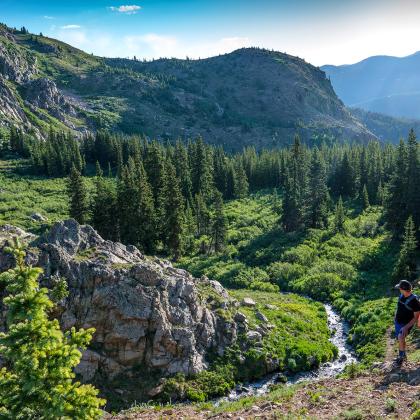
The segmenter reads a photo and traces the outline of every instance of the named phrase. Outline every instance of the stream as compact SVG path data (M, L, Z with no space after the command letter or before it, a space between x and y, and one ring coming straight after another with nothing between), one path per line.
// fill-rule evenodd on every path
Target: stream
M327 313L328 321L328 326L332 334L330 340L338 349L338 355L335 360L323 364L318 368L312 371L302 372L296 374L288 377L287 384L291 385L302 381L322 379L335 376L343 371L346 366L357 361L351 347L347 343L349 327L348 323L342 319L329 304L324 304ZM278 380L282 373L275 373L266 376L256 381L235 387L227 396L220 399L215 402L217 404L223 401L229 401L236 400L244 396L261 395L269 392L270 386L279 382Z

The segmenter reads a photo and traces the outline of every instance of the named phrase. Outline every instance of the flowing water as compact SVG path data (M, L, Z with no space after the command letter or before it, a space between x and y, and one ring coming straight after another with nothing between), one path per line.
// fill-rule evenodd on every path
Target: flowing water
M329 304L325 304L325 308L328 316L328 325L332 334L330 340L338 349L338 357L333 361L322 364L320 367L312 371L298 373L292 376L288 377L287 384L294 384L302 381L322 379L324 378L333 377L342 372L347 365L356 361L356 358L351 348L347 343L349 327L348 323L342 319ZM279 377L283 375L280 373L273 373L259 380L234 388L227 397L220 398L216 403L228 400L235 400L244 396L257 395L261 395L267 393L272 385L279 382Z

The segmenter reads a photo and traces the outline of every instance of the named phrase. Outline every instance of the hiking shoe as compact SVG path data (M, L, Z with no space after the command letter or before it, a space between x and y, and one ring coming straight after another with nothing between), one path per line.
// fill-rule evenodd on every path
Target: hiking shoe
M407 360L407 356L406 355L404 356L399 356L395 359L394 363L398 366L400 366Z

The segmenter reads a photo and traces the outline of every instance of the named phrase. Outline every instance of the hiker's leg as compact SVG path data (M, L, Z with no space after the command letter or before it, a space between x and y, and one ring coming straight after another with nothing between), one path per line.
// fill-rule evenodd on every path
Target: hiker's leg
M404 351L404 353L406 349L406 345L405 336L404 338L402 334L399 334L398 338L399 346L399 351Z

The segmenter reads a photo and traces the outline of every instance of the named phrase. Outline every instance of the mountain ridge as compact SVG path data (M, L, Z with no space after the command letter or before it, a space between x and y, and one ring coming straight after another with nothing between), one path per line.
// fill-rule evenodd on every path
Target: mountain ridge
M57 40L10 29L3 25L0 29L0 86L3 111L0 115L3 126L11 122L41 135L51 125L61 129L69 128L75 132L84 133L104 128L129 134L141 134L162 140L201 137L207 141L235 151L251 144L259 148L289 144L297 133L307 142L337 138L363 142L375 137L343 105L323 72L301 59L286 54L255 48L240 49L229 54L198 60L163 59L147 62L116 58L112 59L93 56Z
M337 94L347 106L363 108L367 111L377 112L395 117L414 118L420 118L419 94L420 90L420 77L417 70L420 64L420 51L404 57L381 55L369 57L357 63L339 66L327 65L320 67L327 74Z

